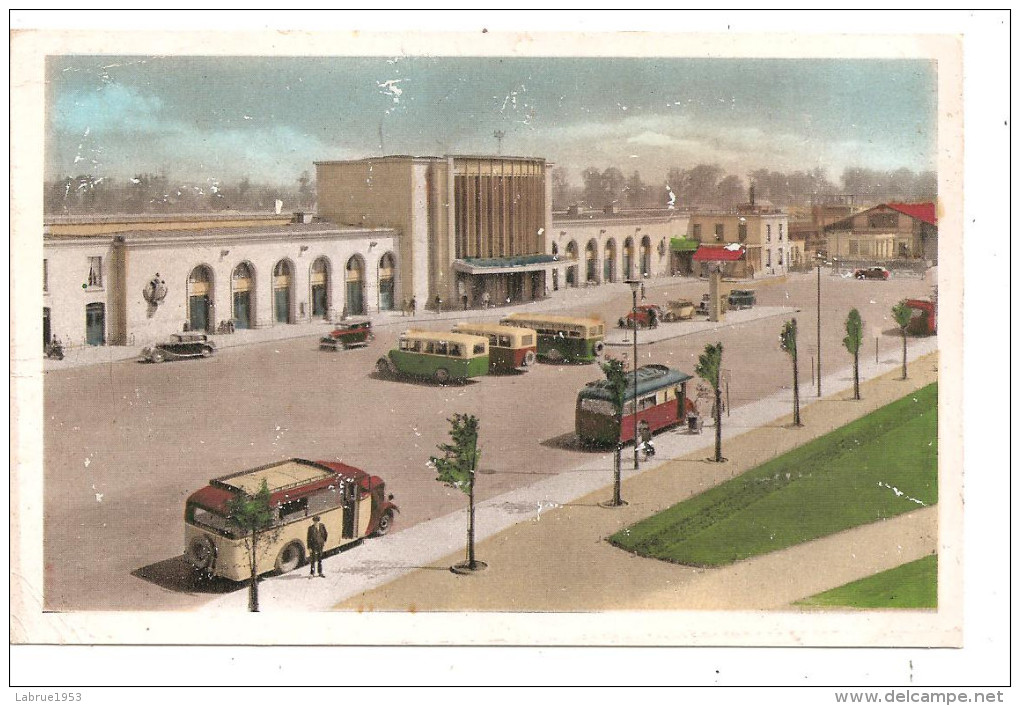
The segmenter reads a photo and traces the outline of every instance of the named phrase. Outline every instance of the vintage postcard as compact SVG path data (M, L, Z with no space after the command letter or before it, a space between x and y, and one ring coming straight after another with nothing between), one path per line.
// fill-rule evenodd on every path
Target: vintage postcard
M524 645L958 647L963 643L962 267L963 239L963 58L960 37L940 35L515 32L471 32L13 32L12 37L12 271L11 642L31 644Z

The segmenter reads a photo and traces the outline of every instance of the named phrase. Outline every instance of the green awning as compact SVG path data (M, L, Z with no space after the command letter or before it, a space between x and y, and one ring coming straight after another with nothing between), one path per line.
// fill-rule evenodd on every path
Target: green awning
M700 243L696 240L681 237L679 238L671 238L670 245L671 250L675 252L691 252L696 251Z

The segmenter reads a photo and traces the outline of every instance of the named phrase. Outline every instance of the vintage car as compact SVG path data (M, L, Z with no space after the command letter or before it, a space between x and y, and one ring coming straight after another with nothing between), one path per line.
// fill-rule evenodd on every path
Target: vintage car
M320 339L319 348L325 350L342 350L353 347L365 346L374 339L371 322L367 320L360 320L341 323L328 335Z
M667 302L663 315L663 320L669 322L692 319L694 317L696 310L694 303L689 300L674 300Z
M854 270L854 278L861 280L869 279L888 280L890 276L890 272L886 268L879 266L871 267Z
M634 324L635 318L639 328L645 328L652 325L653 316L652 312L654 311L654 321L655 325L664 320L664 312L660 306L652 304L645 304L637 306L636 310L628 312L626 316L622 317L617 321L620 328L632 328Z
M205 333L197 332L174 333L169 340L144 348L141 353L141 360L159 363L168 360L199 357L206 358L212 356L216 349L216 345Z
M755 290L735 289L731 290L727 298L727 303L730 308L735 309L752 308L756 302Z

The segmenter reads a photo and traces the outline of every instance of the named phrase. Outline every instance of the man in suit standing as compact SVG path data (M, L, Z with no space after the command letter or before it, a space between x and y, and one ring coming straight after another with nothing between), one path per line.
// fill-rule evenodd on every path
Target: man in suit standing
M308 528L307 535L307 545L309 552L309 561L311 576L315 575L317 567L320 578L324 575L322 569L322 555L328 535L327 529L320 521L320 516L313 516L313 524Z

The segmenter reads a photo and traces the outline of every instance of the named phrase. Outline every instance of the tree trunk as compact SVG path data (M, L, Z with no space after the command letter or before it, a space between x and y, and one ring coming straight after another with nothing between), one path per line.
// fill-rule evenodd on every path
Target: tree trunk
M715 462L722 462L722 443L721 426L722 412L721 405L722 401L721 394L721 389L717 386L715 389Z
M616 446L614 457L614 487L612 505L617 506L622 505L621 488L622 447L619 441Z
M907 341L906 328L901 329L902 337L902 380L907 380Z
M794 426L802 426L801 422L799 404L799 387L798 374L797 357L795 353L792 357L793 367L793 389L794 411Z
M249 612L259 612L257 577L256 546L256 534L253 530L251 539L250 572L248 606Z
M854 400L860 400L859 371L859 351L854 351L854 358L853 372L854 378Z
M467 556L468 568L472 570L476 568L475 550L474 546L475 526L474 489L474 474L472 471L472 479L469 488L469 519L467 537Z

